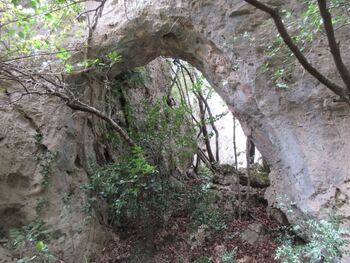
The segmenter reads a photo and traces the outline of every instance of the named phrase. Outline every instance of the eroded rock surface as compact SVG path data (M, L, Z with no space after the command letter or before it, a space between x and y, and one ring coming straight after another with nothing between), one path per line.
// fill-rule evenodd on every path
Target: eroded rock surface
M93 260L95 254L100 252L105 241L109 236L109 230L104 228L102 223L105 217L102 208L99 215L91 215L83 212L86 196L81 186L88 182L88 177L91 173L91 168L94 163L103 164L122 153L126 149L122 146L115 148L108 144L105 137L106 132L104 123L90 115L79 112L74 112L58 100L32 96L23 99L12 105L8 105L9 101L15 98L15 87L6 86L11 98L6 94L0 94L0 103L4 106L0 108L0 211L0 262L13 263L20 257L19 253L9 250L8 238L10 229L19 228L43 219L49 231L55 233L55 238L50 243L49 249L57 257L65 262L82 262L86 260ZM155 60L142 70L147 77L142 85L138 84L123 91L127 102L135 107L135 122L142 126L143 115L141 101L147 97L150 103L160 98L165 94L169 79L164 74L166 64L161 60ZM111 102L115 120L124 125L125 118L122 105L118 98ZM85 99L90 98L90 102L97 107L104 107L106 102L102 102L97 98L101 94L98 85L92 81L92 85L98 88L96 92L88 89Z
M296 66L290 77L288 90L277 89L269 77L261 73L261 67L265 61L264 49L271 41L274 34L272 22L268 17L242 1L152 0L128 0L127 5L121 0L108 0L93 35L90 54L98 55L117 49L125 58L110 73L112 78L125 70L144 65L159 56L170 56L186 60L201 70L240 121L247 135L251 135L255 144L271 167L270 186L266 196L271 205L276 205L279 197L284 196L295 203L295 216L288 219L294 223L305 215L323 215L327 209L337 207L349 225L350 209L348 200L350 192L350 109L346 104L332 102L335 96L311 77L300 67ZM38 198L45 197L50 205L44 208L42 217L62 232L62 252L69 263L74 258L82 259L104 240L104 233L99 224L94 221L84 224L85 215L81 211L82 194L78 186L87 181L90 160L103 159L103 145L98 139L101 134L98 127L98 120L79 113L73 113L58 101L27 97L19 105L0 109L0 224L5 228L18 227L35 219ZM311 61L319 66L321 71L337 80L335 68L325 46L325 42L315 41L312 51L308 55ZM59 153L50 175L50 187L45 190L42 186L43 177L40 173L40 166L33 158L37 153L47 151ZM350 44L349 30L338 30L338 38L342 43L345 62L350 67L350 50L345 48ZM99 105L104 90L97 82L88 97L93 105ZM65 209L62 200L63 193L71 193L72 213ZM8 102L7 94L0 94L1 102ZM274 6L282 5L284 1L270 1ZM298 6L297 1L291 1L291 7Z
M125 59L123 64L115 67L131 67L142 65L157 56L172 56L188 61L201 70L239 119L247 135L251 135L256 145L271 166L271 185L266 195L271 205L278 203L276 197L286 196L287 200L295 202L298 218L301 214L322 215L322 208L331 208L335 203L339 192L348 197L350 163L348 162L350 127L350 108L344 104L331 102L335 96L311 77L300 67L296 66L290 77L288 90L283 90L276 87L269 77L261 73L261 67L265 60L264 50L275 34L273 23L266 15L242 1L175 1L133 0L124 6L122 1L110 1L105 8L93 38L93 50L98 54L116 49L121 52ZM312 63L317 64L323 72L337 80L334 66L323 41L315 41L312 51L308 56ZM339 32L338 38L346 47L350 40L349 31ZM347 203L341 202L340 211L346 219L350 210ZM350 59L349 50L343 48L344 58L348 66ZM284 1L274 1L269 4L281 7ZM289 6L298 12L297 4L292 1Z
M293 217L289 216L290 222L298 222L304 215L321 216L329 209L336 207L349 225L349 203L338 199L347 200L349 194L350 164L348 157L350 150L350 108L343 103L332 102L336 96L315 80L299 66L294 66L289 78L289 89L283 90L276 87L270 76L262 74L262 66L266 59L264 51L276 33L272 21L266 15L242 1L209 1L133 0L125 7L121 1L109 1L104 11L106 15L102 17L95 32L93 41L95 53L116 49L126 58L123 67L131 67L144 64L155 57L163 55L180 58L191 63L204 73L209 81L226 102L231 110L239 119L247 135L251 135L256 145L271 167L270 179L271 185L266 196L272 206L281 201L277 197L284 197L285 202L295 202ZM314 41L308 57L320 70L335 80L340 81L326 47L326 41ZM337 31L338 40L342 42L342 51L346 65L350 67L350 51L346 48L350 42L349 29ZM297 1L291 1L288 6L299 13L301 7ZM272 5L281 8L285 1L272 1Z

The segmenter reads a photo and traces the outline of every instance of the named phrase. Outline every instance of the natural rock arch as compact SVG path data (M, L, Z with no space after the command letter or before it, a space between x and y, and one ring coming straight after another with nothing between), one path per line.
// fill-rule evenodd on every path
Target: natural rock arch
M276 198L285 195L295 203L292 221L302 218L303 214L319 215L321 208L331 208L337 206L342 216L349 222L350 164L349 160L350 146L350 110L346 105L331 102L334 96L300 68L296 68L290 82L291 88L287 91L275 88L267 76L261 73L260 68L264 61L263 47L271 41L273 25L269 21L267 16L240 0L108 0L90 40L88 54L92 57L102 55L112 50L118 50L124 57L110 72L112 78L122 71L146 64L158 56L176 57L188 61L200 70L226 102L230 109L241 122L246 133L250 133L257 147L269 163L272 170L270 176L272 183L266 195L271 205L277 204ZM35 218L36 198L44 193L39 188L42 177L33 158L38 149L34 137L40 127L43 135L43 145L60 153L60 158L53 172L49 200L53 205L47 207L48 222L66 233L73 232L76 250L71 249L71 236L62 234L62 248L66 259L82 258L96 249L105 236L97 222L93 227L83 225L89 231L75 232L84 220L84 215L80 213L82 194L79 190L79 185L88 180L85 162L93 158L99 135L86 115L73 114L69 108L52 99L26 97L20 106L7 109L1 114L0 143L0 211L10 211L12 217L23 216L26 224ZM320 64L320 69L336 78L335 71L323 43L315 43L314 53L309 54L312 62ZM67 215L61 204L62 193L72 187L76 187L76 198L72 215ZM15 189L4 182L12 174L29 184ZM91 97L102 98L103 88L96 84ZM343 46L350 46L348 33L338 37ZM345 63L350 64L350 50L344 53ZM280 6L286 1L278 0L272 2ZM90 101L95 107L100 101Z
M349 136L349 109L343 105L337 106L329 102L332 95L304 72L302 77L298 77L299 68L293 79L293 89L287 92L278 90L267 83L266 77L261 77L259 70L263 59L262 44L256 41L263 33L271 32L271 26L266 25L267 17L242 1L209 1L133 0L126 3L122 1L112 1L108 2L93 34L90 51L92 55L98 55L115 49L123 55L123 60L112 72L116 74L123 70L146 64L157 56L167 56L179 58L188 61L199 69L222 97L236 117L240 120L247 135L251 134L255 144L272 168L271 176L272 184L266 195L271 204L276 204L276 197L286 196L288 200L295 202L295 212L296 218L303 214L318 215L321 208L329 208L335 205L338 191L347 196L349 192L346 183L349 178L350 163L346 161L350 149L350 145L345 138ZM339 153L335 159L330 158L335 150ZM340 208L347 217L346 205ZM240 37L249 31L250 38ZM250 45L250 41L254 41L254 45ZM277 0L276 5L282 5ZM338 176L332 176L336 172Z

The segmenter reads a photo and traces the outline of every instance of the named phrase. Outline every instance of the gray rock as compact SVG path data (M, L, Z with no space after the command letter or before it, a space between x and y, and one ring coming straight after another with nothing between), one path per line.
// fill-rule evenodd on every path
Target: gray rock
M242 232L240 236L242 240L246 241L250 244L252 245L263 239L266 231L262 224L257 223L253 223L249 225L246 230Z
M137 0L129 1L126 11L122 2L110 2L104 10L105 14L98 25L94 36L92 49L99 53L115 49L119 50L126 59L124 65L116 65L116 72L121 68L143 65L159 55L175 57L188 61L199 69L225 101L231 110L239 120L246 134L251 135L255 144L270 166L270 186L266 192L266 197L272 206L276 205L284 195L288 203L292 201L299 212L294 215L287 215L290 222L295 223L302 221L305 214L319 216L334 204L337 188L348 197L350 193L350 163L347 156L350 151L350 108L343 103L332 102L336 96L315 80L298 65L294 66L289 79L289 90L278 89L271 79L271 74L262 74L261 67L266 61L264 51L276 34L273 23L265 14L238 0L228 2L224 0L213 1ZM339 80L325 41L314 41L308 57L312 63L334 80ZM342 51L346 66L350 65L350 50L345 48L350 45L350 39L345 29L337 31L337 38L342 44ZM343 218L349 218L350 208L347 202L339 210ZM284 2L289 5L280 7L301 11L296 1ZM273 1L275 5L280 5L282 1ZM349 225L349 219L344 224Z

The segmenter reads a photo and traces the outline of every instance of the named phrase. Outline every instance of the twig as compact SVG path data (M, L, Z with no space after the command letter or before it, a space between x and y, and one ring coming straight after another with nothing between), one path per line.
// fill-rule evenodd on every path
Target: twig
M235 167L237 174L237 185L236 183L238 194L238 215L240 220L242 216L241 206L242 202L241 188L240 185L240 181L238 171L238 157L237 153L236 136L236 119L234 115L233 117L233 141L234 153L235 163Z

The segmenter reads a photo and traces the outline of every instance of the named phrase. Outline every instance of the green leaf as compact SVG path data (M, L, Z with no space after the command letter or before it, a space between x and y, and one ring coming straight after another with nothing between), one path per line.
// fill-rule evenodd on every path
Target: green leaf
M38 0L31 0L30 2L31 8L32 6L35 10L40 4L40 1Z
M18 36L23 39L25 38L25 33L21 31L21 32L18 33Z
M50 12L49 14L45 14L44 18L49 21L49 20L53 20L53 16Z
M71 54L66 49L62 48L61 47L60 51L61 52L56 54L57 57L62 59L64 60L68 60L71 56Z
M42 41L38 40L34 40L34 47L37 49L39 49L43 47L44 45L44 43Z
M69 64L66 64L65 67L65 72L69 74L73 72L74 68L73 65Z
M44 242L43 241L39 241L36 243L36 247L37 251L41 252L45 250L46 246Z
M112 63L113 64L121 60L122 56L116 51L111 51L111 52L107 54L107 57Z
M285 83L280 82L276 84L277 87L283 89L289 89L289 86Z
M11 3L16 6L17 5L19 4L20 0L11 0Z

